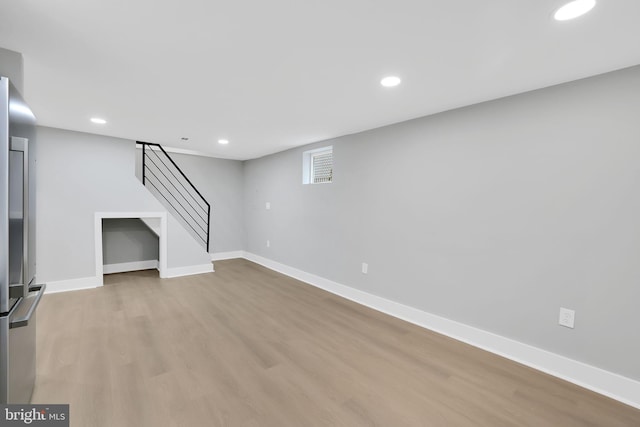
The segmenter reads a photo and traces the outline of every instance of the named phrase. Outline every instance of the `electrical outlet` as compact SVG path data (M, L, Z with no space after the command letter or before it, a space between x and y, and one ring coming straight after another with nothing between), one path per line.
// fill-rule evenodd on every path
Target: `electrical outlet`
M363 274L367 274L368 272L368 264L366 263L362 263L362 272Z
M266 247L270 247L270 240L267 240L266 243Z
M559 320L559 325L563 326L574 329L575 315L575 311L573 310L561 307L560 309Z
M270 202L266 202L266 205L265 203L266 210L270 210L271 209L271 205Z

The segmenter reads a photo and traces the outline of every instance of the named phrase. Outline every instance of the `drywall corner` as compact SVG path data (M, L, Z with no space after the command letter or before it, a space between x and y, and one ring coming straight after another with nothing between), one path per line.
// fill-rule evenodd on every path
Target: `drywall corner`
M2 48L0 48L0 75L8 78L18 90L22 94L24 94L24 66L23 57L21 53Z

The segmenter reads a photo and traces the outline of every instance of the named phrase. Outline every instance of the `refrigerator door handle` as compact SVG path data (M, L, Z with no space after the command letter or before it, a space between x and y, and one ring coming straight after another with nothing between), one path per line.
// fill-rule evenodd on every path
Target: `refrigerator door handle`
M10 285L9 286L9 297L12 298L20 298L25 296L24 293L24 285L22 284L12 284Z
M46 284L40 284L42 285L33 286L28 290L30 290L29 294L20 301L20 304L14 315L20 315L19 317L15 317L10 320L9 328L12 329L27 326L41 299L46 289ZM26 311L26 314L21 315L24 311Z

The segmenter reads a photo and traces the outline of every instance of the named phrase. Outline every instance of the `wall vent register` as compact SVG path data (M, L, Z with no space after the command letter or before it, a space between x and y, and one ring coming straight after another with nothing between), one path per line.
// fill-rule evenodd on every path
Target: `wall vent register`
M331 183L333 180L333 153L332 146L306 151L303 154L303 184L314 184Z

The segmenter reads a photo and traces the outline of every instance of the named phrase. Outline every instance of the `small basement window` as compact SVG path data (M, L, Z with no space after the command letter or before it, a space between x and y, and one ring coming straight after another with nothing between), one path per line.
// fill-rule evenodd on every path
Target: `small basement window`
M332 146L306 151L303 154L303 184L312 184L331 183L333 175L333 155Z

